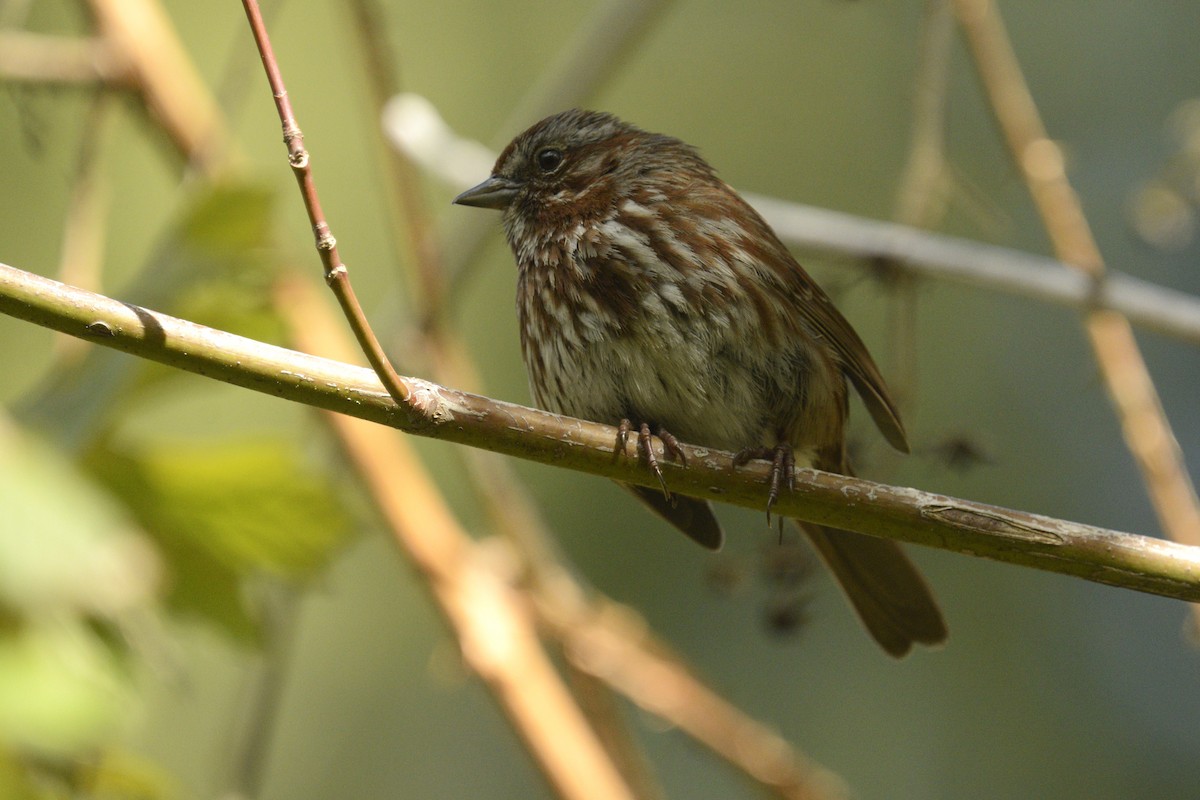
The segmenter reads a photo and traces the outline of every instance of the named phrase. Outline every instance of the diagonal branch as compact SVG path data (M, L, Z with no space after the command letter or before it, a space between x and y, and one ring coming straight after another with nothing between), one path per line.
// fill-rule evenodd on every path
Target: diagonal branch
M788 800L817 800L824 797L843 797L847 794L840 778L792 749L779 735L745 714L726 699L712 692L682 664L676 656L646 636L644 630L630 620L625 609L601 602L589 613L563 613L557 608L545 615L565 644L567 656L583 670L620 690L641 708L671 722L713 752Z
M948 185L944 122L954 20L947 0L926 0L922 17L917 66L914 78L913 118L908 157L897 194L895 218L904 225L923 228L932 227L944 215ZM917 282L911 274L894 270L892 285L894 295L890 304L889 344L893 377L892 384L902 408L917 392L917 351L918 303Z
M88 8L104 41L121 59L125 80L136 89L146 110L176 148L194 165L208 171L215 169L223 154L229 138L219 111L196 67L190 59L161 4L152 0L88 0Z
M410 390L408 407L396 406L369 370L291 351L202 326L68 286L0 264L0 312L218 380L432 437L646 486L656 486L656 478L637 461L614 454L616 431L611 426L569 418L453 390L415 378L404 379ZM1190 601L1200 601L1200 548L1188 546L909 489L803 469L797 471L796 490L775 504L780 514L824 525L1067 574L1102 583ZM765 508L770 465L759 461L735 470L730 454L685 445L686 469L662 456L661 465L671 487L681 493L758 509Z

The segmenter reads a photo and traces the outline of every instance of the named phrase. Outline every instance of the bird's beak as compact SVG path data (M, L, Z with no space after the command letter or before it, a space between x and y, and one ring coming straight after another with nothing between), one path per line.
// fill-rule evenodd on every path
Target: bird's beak
M463 192L454 199L452 203L461 205L501 210L508 205L518 192L520 185L512 180L499 176L494 175L476 186Z

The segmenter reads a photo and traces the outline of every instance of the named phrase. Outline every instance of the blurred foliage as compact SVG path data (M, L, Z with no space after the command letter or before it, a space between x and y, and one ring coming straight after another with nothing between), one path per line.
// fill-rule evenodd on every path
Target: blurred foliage
M121 631L156 612L161 570L159 554L122 508L54 449L0 420L0 506L5 534L0 539L0 790L29 797L70 796L47 787L52 772L70 768L73 759L104 752L135 719L141 692L126 663L132 652Z
M309 580L336 555L355 529L332 485L293 441L232 434L195 443L167 442L124 448L113 432L188 378L179 371L98 348L60 359L34 391L16 403L16 419L40 436L5 427L0 456L0 508L5 509L0 548L0 740L11 780L0 770L0 798L22 792L31 797L157 798L171 796L170 781L158 767L116 746L137 719L145 685L146 654L132 646L126 618L134 611L199 619L243 645L257 645L261 635L249 585L264 580L297 583ZM273 248L272 189L257 183L228 178L193 184L146 266L124 291L138 302L205 324L266 340L282 338L282 325L269 300L277 256Z
M182 212L167 228L149 263L121 293L132 302L228 330L263 339L279 339L281 325L270 305L268 289L275 271L275 262L269 254L272 193L259 185L231 181L199 184L184 200ZM79 451L115 423L114 415L134 413L138 402L154 397L153 389L180 381L179 371L100 348L89 348L80 359L66 358L54 365L38 387L16 403L16 414L24 423L36 426L63 446Z

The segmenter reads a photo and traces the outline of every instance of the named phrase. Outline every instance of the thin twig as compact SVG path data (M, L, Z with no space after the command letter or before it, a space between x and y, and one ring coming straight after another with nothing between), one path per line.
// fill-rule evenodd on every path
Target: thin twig
M375 125L375 137L386 153L384 160L388 167L384 189L395 219L390 227L392 246L398 256L407 251L412 268L412 294L420 299L428 325L436 321L445 296L445 273L436 228L421 190L420 175L407 154L382 142L380 126ZM379 119L388 100L400 91L398 63L387 42L385 15L377 0L354 0L350 4L360 45L356 50L362 54L375 120Z
M922 21L917 70L914 80L913 127L908 159L897 194L895 217L900 224L915 227L927 228L935 225L945 206L942 200L945 193L947 168L944 150L944 120L953 26L953 17L947 0L926 0ZM892 319L889 347L892 353L892 386L902 404L917 394L917 286L913 275L896 270L891 301Z
M569 418L449 389L416 378L407 379L412 391L408 408L396 406L370 370L305 355L202 326L71 287L0 264L0 312L215 379L428 436L651 487L658 485L654 475L637 461L613 458L616 432L611 426ZM1200 600L1200 548L868 481L802 469L796 471L796 489L775 503L778 514L824 525L1082 577L1093 581L1191 601ZM685 445L686 468L660 455L660 467L673 491L757 509L765 508L770 464L757 461L735 469L730 454Z
M414 304L428 323L422 327L422 346L418 349L423 368L430 371L441 383L476 390L481 384L477 370L464 343L451 326L436 324L444 295L440 245L430 224L431 214L415 182L419 173L402 148L388 147L386 151L394 191L388 193L391 224L387 225L393 249L398 253L410 245L414 250ZM505 461L481 450L463 450L463 465L494 530L509 536L525 558L532 579L536 584L541 565L559 561L548 530L520 481L515 478ZM384 15L376 0L354 0L356 27L367 68L367 83L379 114L399 89L396 61L384 37Z
M901 177L894 218L901 224L916 227L931 227L940 215L941 201L946 185L945 132L945 109L954 18L948 0L926 0L923 16L917 70L914 80L913 125L908 160Z
M557 575L548 570L540 587L534 590L535 607L546 626L561 640L570 666L612 687L649 713L663 719L784 800L812 800L843 797L842 779L789 745L779 735L745 713L703 683L669 647L658 641L638 614L628 607L584 593L572 577L559 567Z
M204 88L211 93L214 102L221 111L227 128L236 126L253 94L257 98L257 84L245 78L255 70L258 59L258 52L245 47L244 41L240 38L230 42L228 54L222 59L220 74L212 80L212 89ZM273 21L288 5L286 0L260 0L260 9L265 25L269 27ZM238 143L230 139L228 152L214 154L233 165L243 164L243 156L238 150Z
M369 324L350 283L348 271L338 253L336 240L323 213L313 178L309 154L304 147L303 134L298 124L256 0L242 0L248 19L275 100L290 164L297 181L316 240L316 247L324 268L325 279L338 301L363 352L391 396L402 406L409 400L409 389L395 372Z
M619 608L600 608L586 618L576 614L559 619L559 633L566 640L568 656L578 666L619 689L646 711L671 721L711 751L787 800L813 800L846 796L841 779L791 749L778 734L749 717L698 681L674 655L642 637L639 630Z
M388 147L386 151L395 191L388 194L391 223L388 227L394 251L401 252L408 241L414 248L414 303L428 323L422 330L421 362L440 382L473 390L481 385L477 370L464 343L452 327L436 324L444 292L439 241L430 226L431 214L422 194L414 184L418 173L403 148ZM520 481L515 478L505 461L481 450L463 450L463 465L494 530L509 536L526 560L531 579L536 583L541 565L559 561L548 530ZM396 61L384 37L384 15L375 0L353 0L357 29L367 68L367 82L379 113L399 89Z
M575 659L566 658L564 668L570 685L577 700L607 752L639 800L666 800L667 795L646 754L630 731L630 727L612 685L600 677L580 667ZM557 644L561 647L565 637L556 631L552 631ZM676 721L664 716L660 717L674 726Z
M955 0L955 7L996 118L1039 211L1058 257L1102 286L1105 279L1105 264L1077 197L1066 176L1062 150L1048 136L1008 38L995 3L984 0ZM1101 308L1086 313L1086 328L1130 450L1134 456L1164 531L1177 542L1200 544L1200 505L1180 450L1128 322L1119 312Z

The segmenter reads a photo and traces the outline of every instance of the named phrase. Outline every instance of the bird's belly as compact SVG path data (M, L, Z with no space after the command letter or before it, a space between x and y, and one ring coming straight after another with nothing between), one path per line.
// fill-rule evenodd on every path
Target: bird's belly
M729 450L774 443L768 400L761 388L761 375L769 369L706 331L694 329L675 320L673 325L647 332L630 333L573 343L562 338L526 353L535 402L551 411L612 424L626 418L635 424L649 423L656 433L661 427L688 443Z

